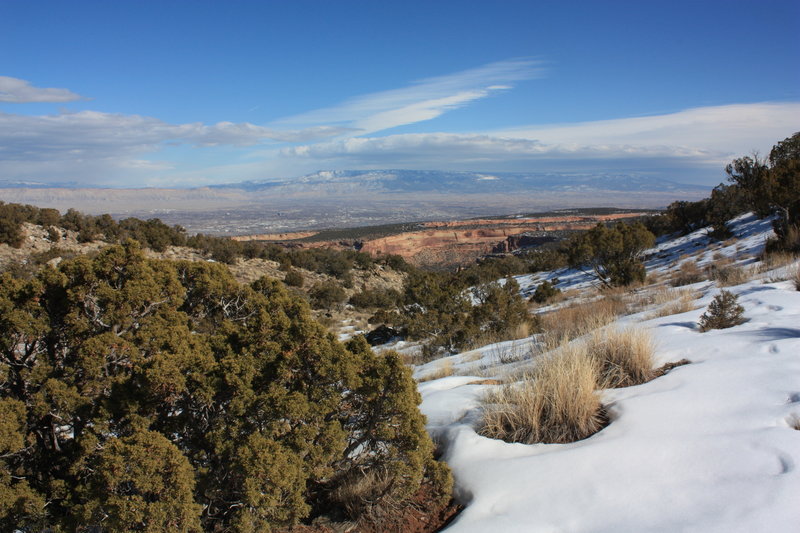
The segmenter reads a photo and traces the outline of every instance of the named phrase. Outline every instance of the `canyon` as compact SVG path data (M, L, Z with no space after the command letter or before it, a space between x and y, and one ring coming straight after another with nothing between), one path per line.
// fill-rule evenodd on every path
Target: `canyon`
M521 248L536 246L563 238L570 232L589 229L598 223L604 223L646 216L647 212L623 212L593 213L581 212L559 215L548 214L543 216L488 218L417 223L405 225L392 232L383 229L370 234L369 228L354 228L352 237L348 237L346 230L341 230L335 239L325 239L325 232L305 232L274 234L258 234L231 237L236 240L270 242L290 247L353 249L374 255L398 255L418 267L438 269L449 269L467 265L486 255L510 253Z

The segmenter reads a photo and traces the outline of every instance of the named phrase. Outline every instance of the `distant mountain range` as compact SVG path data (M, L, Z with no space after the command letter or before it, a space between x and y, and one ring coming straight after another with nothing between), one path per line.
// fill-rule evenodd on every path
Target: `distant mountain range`
M265 181L250 181L210 186L216 189L238 189L250 192L264 192L305 193L316 192L328 194L407 193L471 194L501 194L515 192L553 191L588 192L595 191L708 192L709 187L687 184L666 180L656 180L650 177L622 174L505 173L493 173L399 170L340 170L336 171L322 171L296 178Z

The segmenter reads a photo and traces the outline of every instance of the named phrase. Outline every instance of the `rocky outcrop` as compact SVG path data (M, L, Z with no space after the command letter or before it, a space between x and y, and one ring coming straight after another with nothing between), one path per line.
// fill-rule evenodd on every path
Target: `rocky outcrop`
M540 235L531 235L527 233L523 234L508 236L505 241L500 242L492 249L491 253L500 254L510 253L525 248L540 246L547 243L556 241L558 239L551 235L544 234L544 232Z

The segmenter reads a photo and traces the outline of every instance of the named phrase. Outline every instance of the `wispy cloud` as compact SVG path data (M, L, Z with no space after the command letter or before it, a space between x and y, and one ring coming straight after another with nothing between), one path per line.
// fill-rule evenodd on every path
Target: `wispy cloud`
M547 170L593 168L597 170L626 168L659 169L694 167L694 179L699 180L704 171L707 181L719 180L718 171L732 158L757 150L765 153L775 142L792 134L800 123L800 103L760 103L698 108L662 115L568 124L521 127L473 134L436 133L392 135L381 137L356 137L281 149L281 155L285 162L313 162L316 168L432 168L446 170Z
M612 154L616 151L623 152L629 147L645 149L660 149L678 155L700 153L727 155L733 153L746 153L756 150L764 152L769 150L774 143L800 129L800 103L794 102L776 103L775 102L699 107L668 114L577 123L527 126L496 130L487 133L494 136L535 139L547 144L577 151L582 147L594 147L605 150Z
M541 61L530 59L517 59L492 63L480 67L442 76L420 80L407 87L358 96L333 107L308 112L279 120L276 124L300 125L315 124L339 124L358 130L360 134L365 135L395 127L433 119L448 111L462 107L472 102L512 88L514 82L544 76L544 67Z
M21 103L59 103L80 100L81 96L67 89L59 88L41 88L33 86L28 81L16 78L4 76L0 76L0 102Z

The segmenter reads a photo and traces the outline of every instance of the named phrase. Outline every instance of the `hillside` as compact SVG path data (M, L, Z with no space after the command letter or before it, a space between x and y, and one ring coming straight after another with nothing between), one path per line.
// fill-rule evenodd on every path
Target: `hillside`
M734 238L721 244L708 240L708 227L683 237L663 240L648 253L648 284L615 294L597 294L588 275L569 270L515 277L525 295L544 280L556 278L568 298L535 311L544 316L582 304L600 315L614 301L614 316L595 333L617 328L637 328L654 338L656 365L690 361L642 385L601 390L597 393L608 414L608 426L585 440L567 444L513 444L479 435L485 396L505 383L512 384L549 357L541 335L489 345L425 364L415 369L430 432L445 450L444 457L455 473L457 497L466 507L446 531L459 532L500 531L559 531L582 532L621 531L781 531L795 531L800 514L795 502L800 501L800 387L800 298L797 259L774 257L767 263L760 261L765 240L772 232L769 222L746 214L732 223ZM739 297L746 322L731 328L701 332L697 321L723 287ZM682 279L687 261L697 265L700 280ZM590 334L571 343L595 342Z

